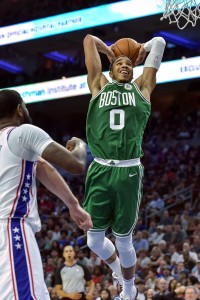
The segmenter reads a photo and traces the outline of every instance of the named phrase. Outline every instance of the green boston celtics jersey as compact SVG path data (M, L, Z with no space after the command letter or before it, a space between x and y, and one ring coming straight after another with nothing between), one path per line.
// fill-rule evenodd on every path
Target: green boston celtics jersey
M88 144L90 148L91 152L94 157L99 157L104 159L127 160L141 157L143 155L142 148L142 140L144 132L150 113L150 104L141 93L139 89L135 83L119 83L115 81L111 83L107 83L101 91L91 99L89 106L87 117L87 122L86 129Z

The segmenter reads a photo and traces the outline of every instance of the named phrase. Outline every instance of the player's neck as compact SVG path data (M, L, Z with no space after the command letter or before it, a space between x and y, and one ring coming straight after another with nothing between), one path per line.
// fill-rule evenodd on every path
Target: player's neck
M1 119L0 125L0 129L3 129L7 127L15 127L20 125L18 121L17 120L12 118L13 119L3 118L5 119Z
M8 127L14 127L17 125L9 122L7 123L1 123L0 126L0 130L1 130Z

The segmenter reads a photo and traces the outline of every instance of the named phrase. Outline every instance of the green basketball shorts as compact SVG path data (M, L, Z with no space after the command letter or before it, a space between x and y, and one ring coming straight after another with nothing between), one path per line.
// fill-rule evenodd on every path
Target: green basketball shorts
M86 178L85 195L84 206L85 210L91 215L93 223L92 231L103 231L111 226L114 236L124 236L129 235L135 226L138 218L138 214L142 195L143 166L139 161L138 165L122 167L116 167L110 160L110 165L103 165L93 160L88 170Z

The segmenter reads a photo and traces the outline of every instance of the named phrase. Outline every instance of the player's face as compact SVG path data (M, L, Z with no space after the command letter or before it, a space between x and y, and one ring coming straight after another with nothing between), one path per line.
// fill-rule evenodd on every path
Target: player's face
M124 56L120 56L114 61L111 72L110 73L111 78L117 81L122 83L131 82L131 81L133 77L133 68L131 60L128 57Z
M21 106L23 113L23 115L21 119L21 124L32 124L32 120L29 114L29 112L27 108L26 107L25 102L23 102L22 101Z

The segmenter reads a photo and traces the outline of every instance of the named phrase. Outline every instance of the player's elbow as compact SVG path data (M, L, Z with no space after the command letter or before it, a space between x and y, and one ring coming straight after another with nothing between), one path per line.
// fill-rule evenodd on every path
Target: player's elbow
M154 40L158 43L163 45L164 47L166 44L166 42L163 37L155 37Z
M75 163L77 164L72 164L74 165L70 167L72 168L68 168L70 173L75 174L73 175L78 175L83 173L85 168L85 165L80 162Z
M88 34L87 34L84 39L83 42L84 47L91 43L93 40L93 39L92 35Z

